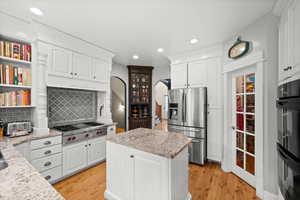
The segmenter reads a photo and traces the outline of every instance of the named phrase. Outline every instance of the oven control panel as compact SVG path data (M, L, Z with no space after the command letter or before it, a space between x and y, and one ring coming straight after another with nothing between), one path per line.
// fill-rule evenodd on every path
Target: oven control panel
M107 135L107 128L105 127L94 130L83 132L84 133L79 133L71 135L67 135L63 136L63 145L65 145L79 142L94 138L99 137L101 137Z

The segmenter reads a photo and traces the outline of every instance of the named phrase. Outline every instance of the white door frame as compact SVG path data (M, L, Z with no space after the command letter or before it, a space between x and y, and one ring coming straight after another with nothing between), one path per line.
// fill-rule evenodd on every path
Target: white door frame
M264 59L262 51L258 51L252 53L249 55L225 65L224 65L223 69L224 79L224 139L223 156L222 163L222 169L226 172L232 172L232 165L233 161L232 154L233 156L232 119L232 72L251 66L256 68L256 84L255 88L256 98L256 102L257 104L255 109L256 115L255 140L256 150L255 173L255 180L256 195L262 199L263 197L263 137L263 73Z

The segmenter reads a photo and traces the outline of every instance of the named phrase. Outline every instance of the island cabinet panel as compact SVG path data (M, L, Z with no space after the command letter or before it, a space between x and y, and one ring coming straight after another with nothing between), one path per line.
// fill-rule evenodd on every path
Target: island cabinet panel
M186 148L173 159L137 150L126 146L107 141L107 187L105 193L105 198L108 200L122 199L123 200L154 200L184 200L189 199L188 186L188 150Z

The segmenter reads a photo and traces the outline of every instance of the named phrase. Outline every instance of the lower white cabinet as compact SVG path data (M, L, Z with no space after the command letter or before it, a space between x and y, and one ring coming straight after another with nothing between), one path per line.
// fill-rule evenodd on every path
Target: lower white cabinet
M41 173L41 174L47 181L51 183L55 183L56 181L62 177L62 170L61 166L57 166L59 167L56 167Z
M223 127L223 109L210 109L208 110L207 123L207 157L208 159L221 162L222 158L222 147Z
M83 168L87 166L87 147L88 143L86 141L70 145L63 147L63 174L64 176L74 172Z
M88 145L88 165L91 165L96 163L100 161L105 159L106 155L106 142L105 137L100 137L102 138L98 138L90 140Z
M82 142L68 145L63 147L63 176L65 176L69 175L86 167L92 165L105 159L106 155L106 148L105 137L101 137L97 138Z
M188 149L186 148L178 155L172 159L137 150L132 148L110 142L107 142L107 187L105 193L105 198L109 200L113 199L132 200L183 200L188 199Z

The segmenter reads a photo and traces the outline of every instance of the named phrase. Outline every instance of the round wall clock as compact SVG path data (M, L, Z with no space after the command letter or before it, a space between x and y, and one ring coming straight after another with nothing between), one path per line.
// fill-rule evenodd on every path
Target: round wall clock
M249 51L250 47L250 42L246 41L244 41L240 40L240 37L239 37L233 46L229 49L228 53L228 57L232 59L236 59L241 57L243 56Z

